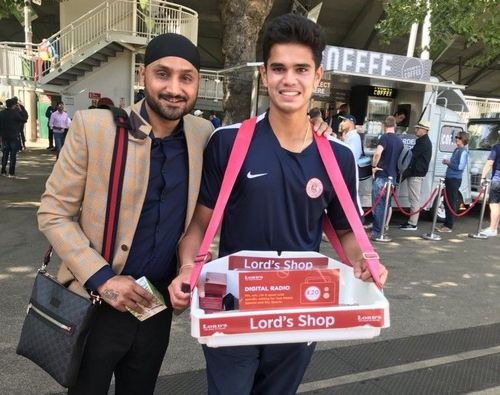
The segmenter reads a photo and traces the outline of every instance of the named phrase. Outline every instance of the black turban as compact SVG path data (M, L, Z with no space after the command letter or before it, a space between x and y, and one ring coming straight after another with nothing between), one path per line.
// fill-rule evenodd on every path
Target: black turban
M196 46L187 38L181 35L173 33L167 33L165 34L159 35L152 39L147 46L145 52L145 59L144 64L145 66L161 58L170 56L182 58L190 62L199 72L200 66L200 55Z

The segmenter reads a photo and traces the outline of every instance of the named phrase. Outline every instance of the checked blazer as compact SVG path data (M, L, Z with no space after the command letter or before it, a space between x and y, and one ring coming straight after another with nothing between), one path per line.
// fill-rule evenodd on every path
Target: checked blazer
M84 285L88 279L107 263L101 256L110 170L116 132L116 126L110 110L93 109L76 112L67 136L64 147L46 183L46 189L42 196L38 216L39 228L45 235L62 261L57 277L59 281L78 293L85 295ZM127 156L118 224L112 264L113 271L118 274L123 270L139 219L148 184L150 164L151 140L149 136L152 128L140 115L141 101L134 105L130 114L132 129L128 135ZM189 223L195 208L199 190L203 158L203 151L213 128L212 124L207 120L187 114L183 119L188 155L188 196L185 229Z

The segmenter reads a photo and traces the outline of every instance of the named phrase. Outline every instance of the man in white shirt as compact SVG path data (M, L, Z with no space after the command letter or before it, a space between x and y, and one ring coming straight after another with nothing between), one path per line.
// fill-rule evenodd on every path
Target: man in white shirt
M361 157L363 153L362 148L361 137L358 133L356 129L356 118L352 115L348 114L339 118L344 119L340 125L340 129L342 132L342 138L345 144L349 146L353 153L356 160L357 160Z
M64 143L65 137L65 133L69 128L71 121L68 115L64 110L64 106L63 102L57 102L57 110L51 114L49 122L49 126L53 131L54 140L57 152L57 158Z

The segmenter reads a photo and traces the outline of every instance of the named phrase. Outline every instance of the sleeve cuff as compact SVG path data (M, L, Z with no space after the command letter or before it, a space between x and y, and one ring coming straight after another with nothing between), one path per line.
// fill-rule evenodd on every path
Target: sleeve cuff
M85 287L91 290L96 291L99 286L103 284L109 279L115 276L116 275L108 264L102 267L102 268L89 278L85 284Z

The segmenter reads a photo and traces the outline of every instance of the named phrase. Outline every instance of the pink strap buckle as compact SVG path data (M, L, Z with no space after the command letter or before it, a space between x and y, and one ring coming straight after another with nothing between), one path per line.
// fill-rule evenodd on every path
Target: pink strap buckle
M363 252L362 255L365 260L380 260L379 254L377 252L373 251L374 252Z

